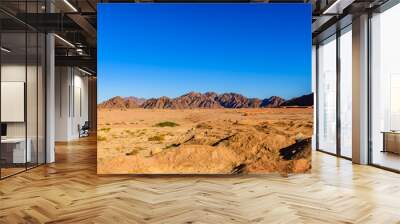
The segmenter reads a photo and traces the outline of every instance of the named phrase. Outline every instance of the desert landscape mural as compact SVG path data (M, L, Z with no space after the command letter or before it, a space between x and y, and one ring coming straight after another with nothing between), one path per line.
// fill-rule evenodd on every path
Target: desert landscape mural
M286 101L279 97L274 96L267 99L249 99L239 94L230 93L220 94L209 92L204 94L192 92L174 99L163 97L145 100L133 97L115 97L99 104L98 139L98 173L103 174L121 173L182 174L222 174L279 172L283 174L305 172L311 168L311 137L313 129L312 107L313 95L306 95Z
M311 167L311 139L313 132L313 96L311 84L311 29L309 25L311 11L306 7L293 7L289 4L154 4L150 7L145 4L124 4L103 5L98 21L99 31L98 73L97 174L241 174L280 173L284 175L307 172ZM290 22L287 15L291 16Z

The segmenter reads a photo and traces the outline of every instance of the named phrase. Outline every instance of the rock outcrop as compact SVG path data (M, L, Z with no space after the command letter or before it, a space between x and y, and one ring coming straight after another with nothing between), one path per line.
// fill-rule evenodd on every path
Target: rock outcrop
M283 98L276 96L272 96L272 97L262 100L262 102L260 106L261 107L265 107L272 108L281 106L285 101Z
M122 109L137 108L140 106L134 99L130 98L123 98L119 96L116 96L98 105L99 108L116 109Z
M312 93L310 94L304 95L299 97L293 98L289 100L288 100L281 104L281 106L313 106L314 102L314 97Z

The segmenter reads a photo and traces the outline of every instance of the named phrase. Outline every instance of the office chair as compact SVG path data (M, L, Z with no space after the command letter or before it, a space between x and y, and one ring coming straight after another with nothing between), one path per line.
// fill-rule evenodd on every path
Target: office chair
M84 137L90 136L89 135L90 125L89 121L85 121L84 125L81 128L79 124L78 126L79 132L79 138Z

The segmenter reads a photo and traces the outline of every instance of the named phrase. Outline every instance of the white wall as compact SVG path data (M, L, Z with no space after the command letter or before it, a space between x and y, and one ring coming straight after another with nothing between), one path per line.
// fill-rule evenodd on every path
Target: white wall
M79 138L78 125L83 125L85 121L88 121L88 77L84 76L84 74L75 68L69 67L56 67L55 98L55 141L70 141Z
M70 83L68 74L69 69L66 67L56 67L55 70L55 114L54 112L55 118L55 141L67 141L68 139L69 126L68 123L69 112L68 110L69 106L68 102L69 98L68 94L68 90Z
M74 100L73 104L74 108L72 110L72 117L71 124L72 128L71 132L72 136L77 137L79 137L78 126L79 125L83 126L82 125L86 122L84 121L88 121L88 77L82 77L80 72L77 76L75 72L73 85L74 85L74 93L73 91L74 96L72 96ZM74 71L76 72L77 70Z

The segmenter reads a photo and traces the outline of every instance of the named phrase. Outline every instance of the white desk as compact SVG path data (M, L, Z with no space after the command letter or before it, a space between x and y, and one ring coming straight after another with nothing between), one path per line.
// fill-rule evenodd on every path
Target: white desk
M14 146L12 150L13 151L12 156L12 162L15 163L20 163L31 162L31 156L32 158L31 152L31 148L32 142L30 138L27 138L27 143L26 152L25 149L25 138L4 138L6 139L1 139L1 144L7 146L12 145Z

